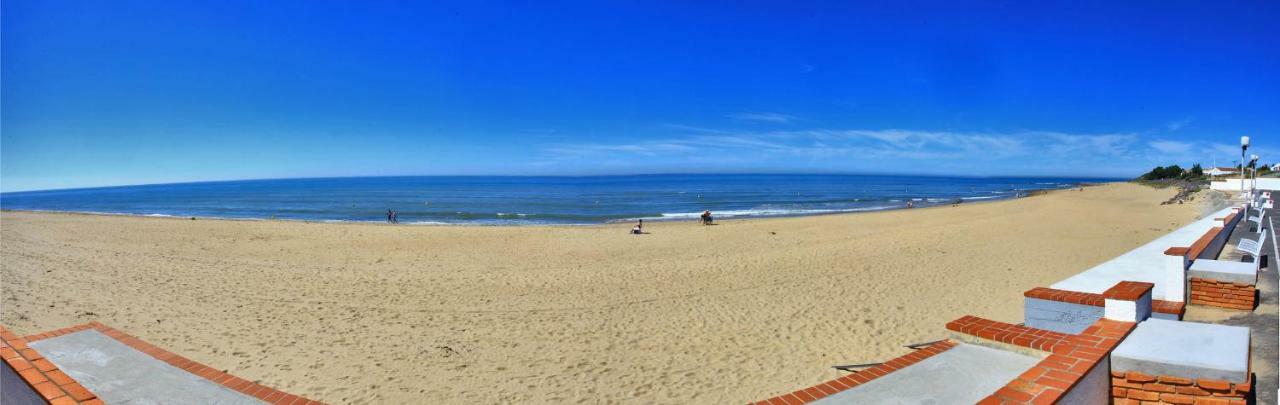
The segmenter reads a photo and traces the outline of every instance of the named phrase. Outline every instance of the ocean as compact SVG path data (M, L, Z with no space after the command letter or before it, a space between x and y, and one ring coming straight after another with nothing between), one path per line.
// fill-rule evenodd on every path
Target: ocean
M902 176L887 175L705 174L561 177L437 176L287 179L188 183L0 193L0 208L6 209L159 216L375 222L385 221L387 209L395 210L401 224L468 224L493 225L592 224L637 220L695 220L703 210L711 210L716 218L788 216L900 209L910 202L916 207L949 204L956 200L975 202L1014 198L1035 190L1066 188L1085 182L1114 181L1118 179Z

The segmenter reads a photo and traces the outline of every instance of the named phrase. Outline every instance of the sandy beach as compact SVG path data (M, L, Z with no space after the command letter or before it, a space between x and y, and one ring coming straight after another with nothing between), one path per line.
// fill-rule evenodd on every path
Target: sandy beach
M548 227L410 226L158 218L17 212L0 212L0 322L23 335L97 320L205 364L291 392L331 403L478 403L519 402L739 403L768 397L840 376L830 365L880 361L907 352L903 345L942 338L944 323L968 313L1006 322L1022 322L1022 291L1058 281L1129 250L1197 218L1198 204L1158 205L1177 191L1130 184L1111 184L993 203L857 214L727 221L706 228L693 221L646 224L647 235L628 235L631 224Z

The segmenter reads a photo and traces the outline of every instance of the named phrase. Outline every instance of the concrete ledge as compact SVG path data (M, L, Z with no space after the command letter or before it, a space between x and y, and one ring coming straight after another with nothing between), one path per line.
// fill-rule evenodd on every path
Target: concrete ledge
M882 377L889 376L956 347L958 343L948 340L943 340L918 349L913 352L857 372L852 373L833 380L793 392L784 394L755 403L759 405L774 404L799 404L808 403L873 382Z
M1245 283L1256 286L1258 265L1257 261L1249 262L1240 262L1204 259L1200 259L1193 262L1188 272L1188 278L1198 278L1237 283Z
M242 394L252 403L303 405L312 405L321 403L246 380L167 351L96 321L29 336L31 346L61 345L55 341L71 342L95 335L86 333L91 332L108 338L110 346L122 346L133 350L116 350L117 353L126 353L128 358L139 359L135 354L147 359L132 364L149 364L153 361L157 363L145 368L155 371L169 367L178 370L180 375L185 374L225 388L230 392ZM156 401L166 403L232 403L225 402L198 400L183 400L176 397L156 399L144 395L140 402ZM123 385L111 385L111 390L118 390L126 396L128 391L137 393L139 384L150 384L154 382L146 379L140 381L133 381ZM119 370L99 375L108 379L120 379L124 374L146 372L137 367L126 367ZM186 395L195 393L173 388L171 391ZM94 363L94 367L101 368L104 364ZM111 402L131 402L123 399ZM186 377L173 377L182 380ZM75 370L68 370L69 375Z
M0 356L5 364L5 371L11 371L18 376L16 380L5 375L3 385L6 392L0 392L0 403L22 403L30 398L21 394L23 389L12 385L22 385L37 393L41 403L60 404L100 404L104 402L98 398L96 393L92 392L29 344L27 340L17 336L0 325Z
M1239 220L1239 215L1228 215L1233 210L1225 209L1178 229L1119 256L1050 286L1054 289L1100 294L1121 281L1135 281L1153 283L1152 299L1182 302L1186 300L1185 281L1185 270L1190 260L1202 254L1213 254L1220 242L1225 242L1226 237ZM1194 246L1201 250L1195 253L1189 248L1184 251L1179 249L1170 253L1181 253L1185 255L1166 255L1170 247ZM1231 218L1220 231L1213 231L1216 227L1215 216ZM1211 233L1213 237L1205 238L1206 233Z
M1134 327L1133 323L1101 319L1080 334L1067 336L1051 347L1052 354L979 403L1031 403L1104 404L1108 398L1106 373L1109 353ZM1023 327L991 322L975 322L970 316L952 322L963 329L981 328L984 323L994 323L1007 332L1011 330L1022 332ZM1052 331L1032 330L1031 335L1049 336L1062 335Z
M917 404L940 403L976 403L1039 362L1040 357L1031 357L962 343L953 348L890 374L850 389L820 399L814 403L847 404Z
M258 400L166 364L113 339L95 330L85 330L66 335L34 342L30 345L46 354L49 360L65 370L67 375L83 383L108 403L181 403L262 404Z
M1249 376L1249 361L1250 337L1248 328L1157 319L1150 319L1137 325L1133 332L1111 353L1111 367L1113 372L1128 372L1135 371L1148 375L1160 375L1194 379L1212 379L1239 382L1247 381Z

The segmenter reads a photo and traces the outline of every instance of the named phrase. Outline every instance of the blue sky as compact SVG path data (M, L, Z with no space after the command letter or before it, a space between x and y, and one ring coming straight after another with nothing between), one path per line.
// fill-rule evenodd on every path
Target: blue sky
M0 14L0 186L4 191L221 179L418 174L539 174L566 175L690 172L848 172L986 175L1136 175L1158 164L1231 163L1239 135L1252 135L1263 160L1280 161L1280 148L1269 144L1280 130L1280 2L1234 2L1227 8L1203 2L1071 2L1024 5L1020 2L852 4L797 2L671 5L618 2L570 3L492 3L475 1L418 5L394 2L81 2L9 0Z

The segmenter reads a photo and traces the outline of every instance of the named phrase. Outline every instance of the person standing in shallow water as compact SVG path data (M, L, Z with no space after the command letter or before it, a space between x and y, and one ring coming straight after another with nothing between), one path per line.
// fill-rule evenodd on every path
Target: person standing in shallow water
M387 216L387 223L393 223L394 219L394 213L395 212L390 209L388 209L386 214Z

